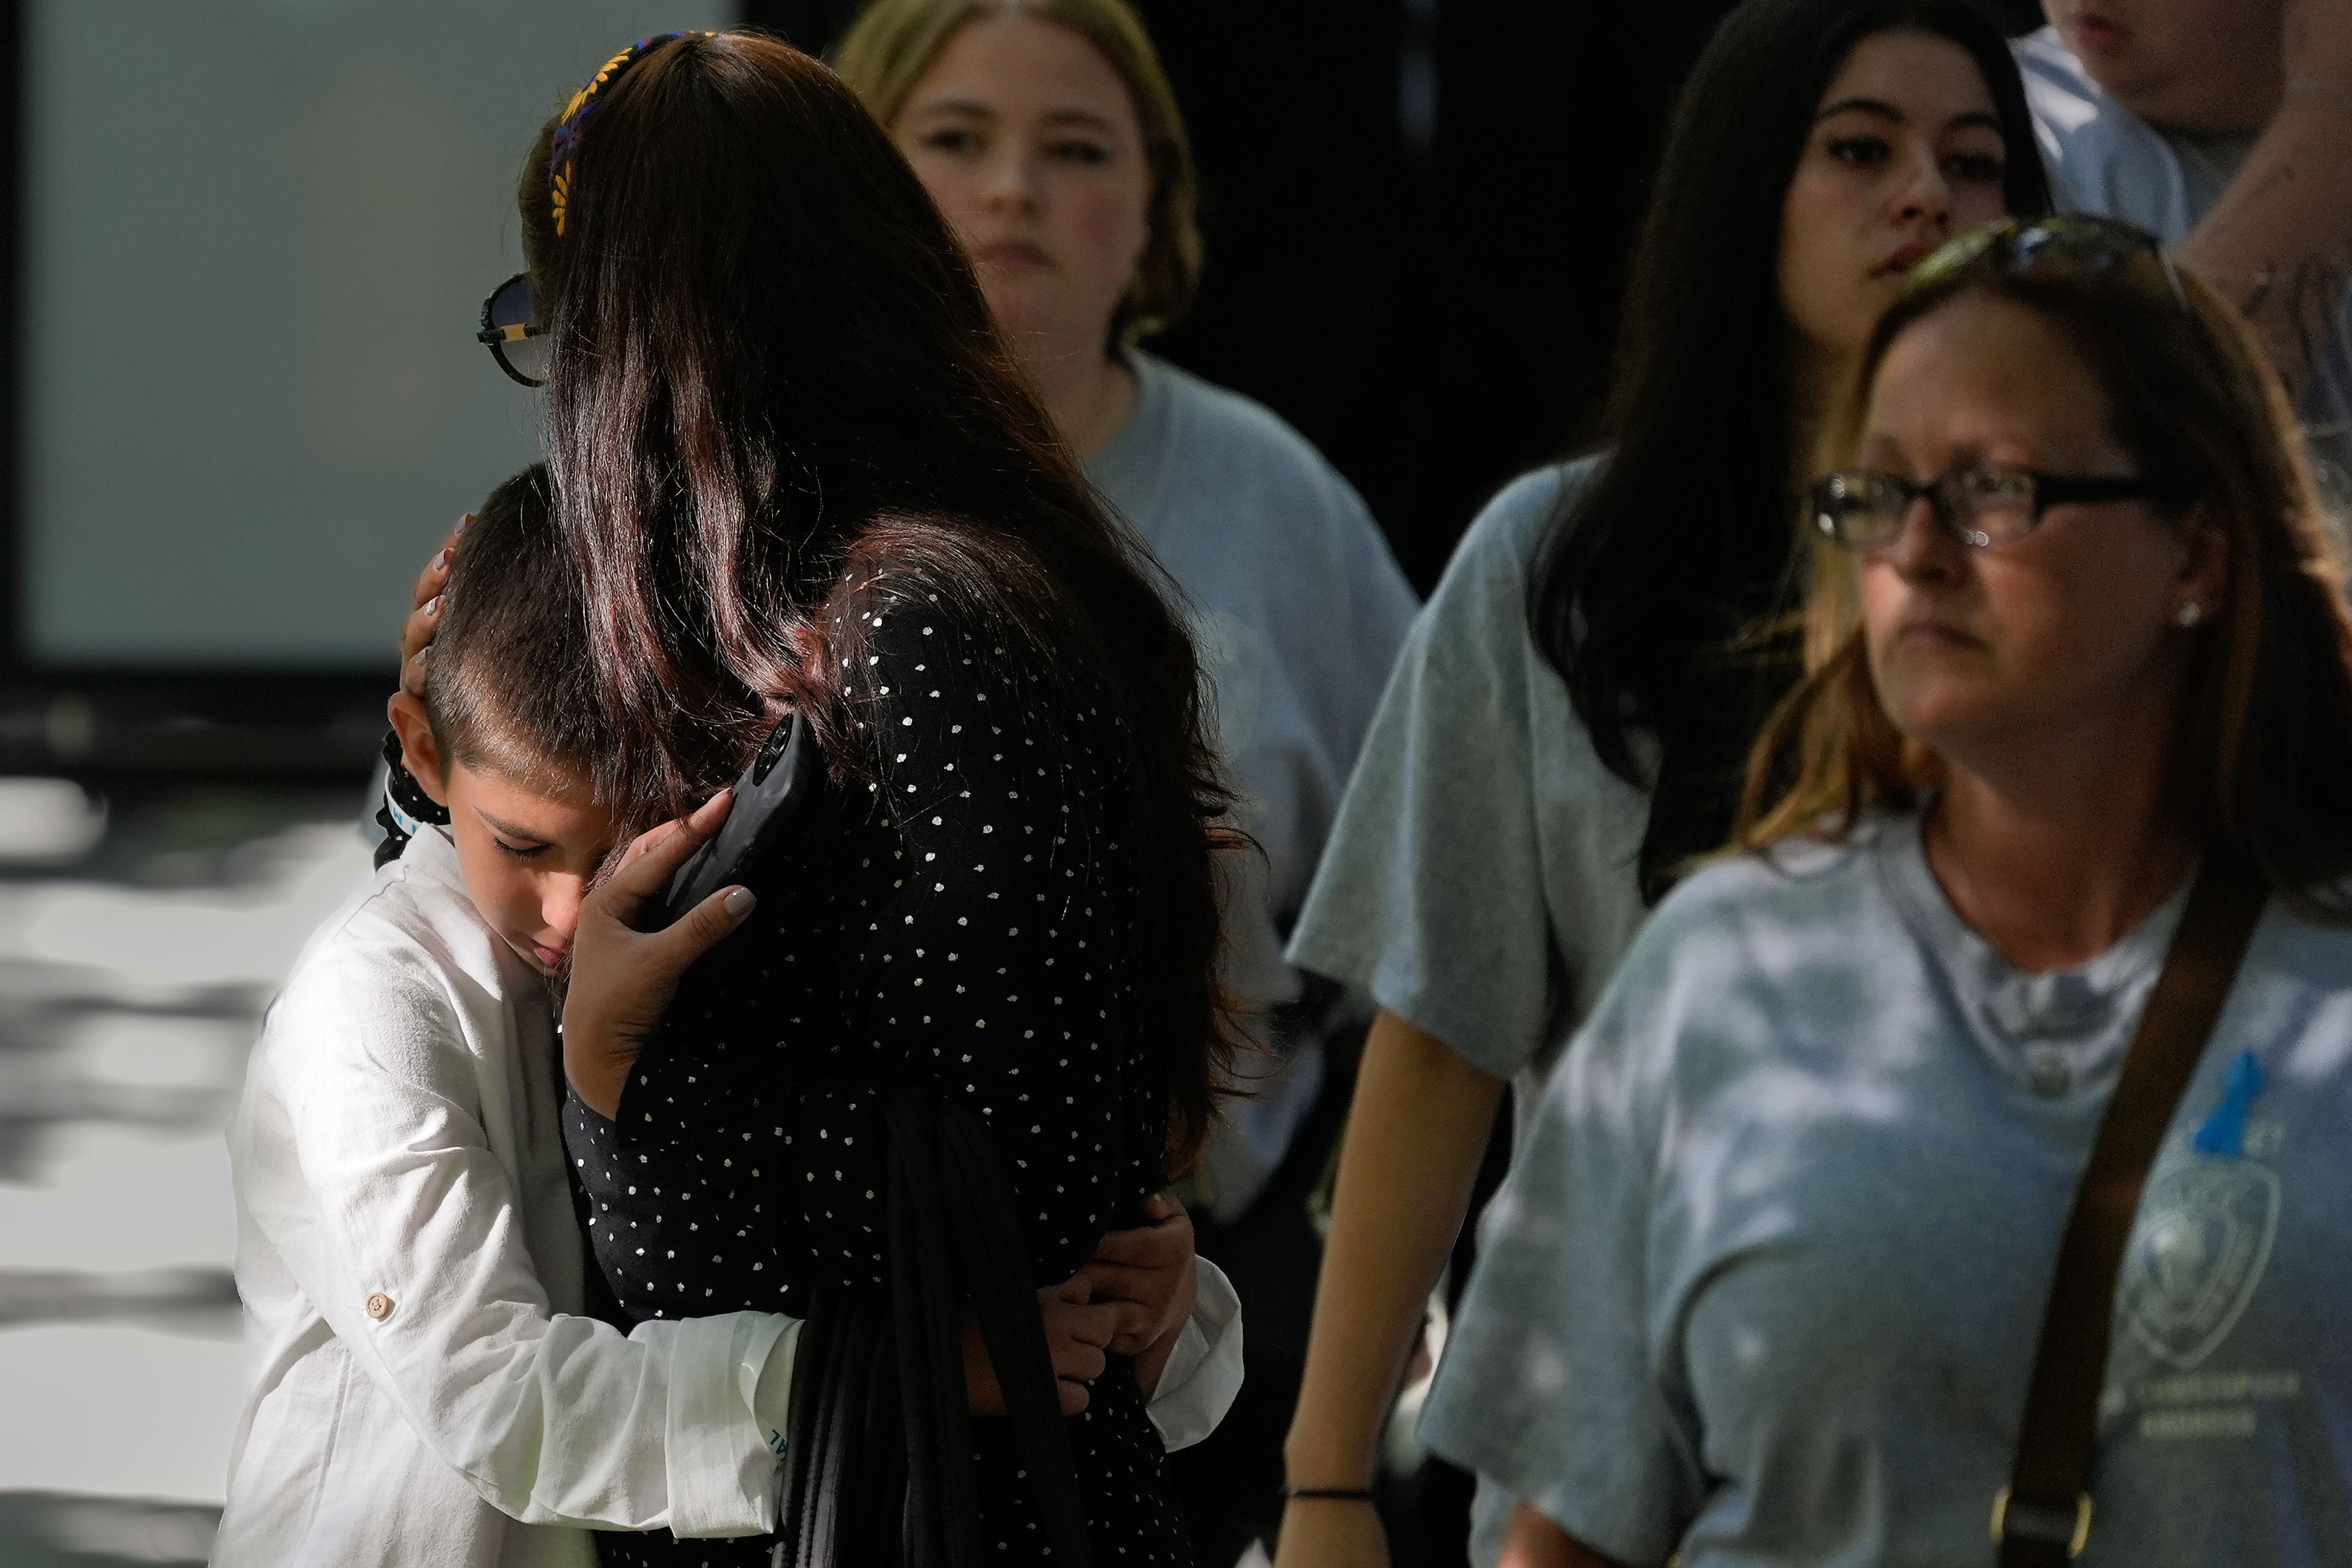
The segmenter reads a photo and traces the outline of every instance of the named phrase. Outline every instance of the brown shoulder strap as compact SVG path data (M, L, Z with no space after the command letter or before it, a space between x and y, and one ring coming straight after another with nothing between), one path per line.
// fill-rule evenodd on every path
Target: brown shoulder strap
M2092 1524L2089 1485L2118 1272L2147 1172L2218 1019L2268 895L2259 876L2234 861L2213 858L2200 870L2133 1040L2072 1209L2045 1316L2011 1478L1994 1503L1993 1526L2001 1568L2058 1568L2082 1552Z

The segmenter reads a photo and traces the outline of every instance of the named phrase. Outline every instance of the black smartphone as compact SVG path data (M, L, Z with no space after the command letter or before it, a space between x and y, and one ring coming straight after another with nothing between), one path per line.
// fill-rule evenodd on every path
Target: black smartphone
M747 872L777 840L804 802L824 782L823 757L807 724L795 712L772 732L736 784L730 814L717 835L676 871L664 896L655 923L665 928L719 889L747 880Z

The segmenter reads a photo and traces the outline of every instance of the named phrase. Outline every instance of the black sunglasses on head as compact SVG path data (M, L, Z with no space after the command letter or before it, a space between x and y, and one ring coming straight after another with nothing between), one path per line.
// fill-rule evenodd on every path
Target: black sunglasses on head
M499 286L483 302L477 341L488 346L502 371L516 383L537 389L546 383L550 355L550 333L536 319L529 274L518 273Z

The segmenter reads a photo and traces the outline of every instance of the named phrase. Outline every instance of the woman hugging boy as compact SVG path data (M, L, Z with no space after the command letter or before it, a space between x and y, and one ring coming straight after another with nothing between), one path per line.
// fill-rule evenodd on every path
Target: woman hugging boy
M615 837L590 764L612 742L590 675L582 595L551 528L545 471L535 467L498 488L468 531L436 643L430 695L392 700L406 766L446 813L320 929L268 1015L229 1135L240 1215L236 1279L245 1308L250 1389L236 1436L216 1563L592 1563L595 1527L726 1538L773 1531L798 1322L755 1310L646 1320L625 1333L588 1312L589 1267L561 1128L566 1079L556 1019L571 948L583 917L626 919L724 820L725 796L633 842L603 893L590 894ZM1175 1447L1213 1429L1238 1382L1238 1316L1222 1275L1186 1254L1158 1268L1090 1269L1038 1295L1065 1412L1077 1412L1113 1339L1140 1318L1181 1317L1183 1282L1198 1268L1200 1300L1150 1407L1163 1439ZM725 888L593 983L656 1014L687 965L741 923L752 894ZM1002 1409L1002 1394L983 1354L968 1360L967 1397L976 1415ZM626 1073L625 1062L572 1065L572 1069Z

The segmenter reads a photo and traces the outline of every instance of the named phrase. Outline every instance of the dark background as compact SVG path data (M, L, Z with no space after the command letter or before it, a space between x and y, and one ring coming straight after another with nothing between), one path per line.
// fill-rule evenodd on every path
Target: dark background
M1517 471L1566 451L1587 433L1603 387L1626 254L1675 90L1729 0L1139 0L1186 111L1202 175L1209 266L1197 310L1153 347L1195 372L1266 402L1320 447L1365 496L1407 574L1425 594L1479 504ZM74 672L32 668L19 642L16 465L0 450L0 771L66 771L96 782L162 774L345 774L362 770L391 664L380 679L224 670ZM13 443L22 387L17 348L21 89L0 115L0 442ZM854 14L854 0L745 0L744 19L821 50ZM0 76L19 89L21 7L0 0ZM2036 0L1994 0L2016 29L2038 21Z

